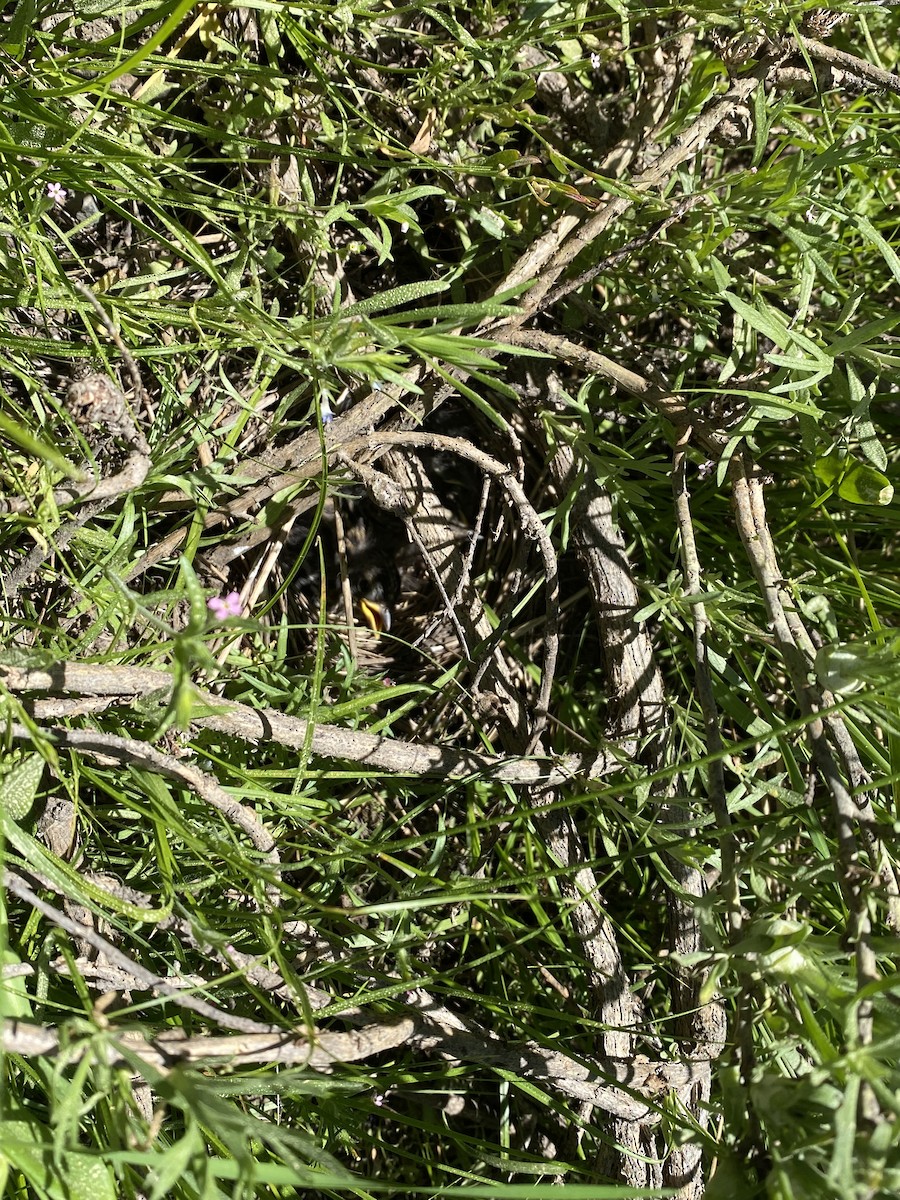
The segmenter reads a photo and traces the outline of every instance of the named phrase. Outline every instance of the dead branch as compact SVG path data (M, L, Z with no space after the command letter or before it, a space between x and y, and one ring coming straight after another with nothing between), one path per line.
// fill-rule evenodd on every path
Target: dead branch
M856 836L861 814L839 771L827 738L827 725L819 714L825 705L812 677L812 661L797 641L812 645L792 598L787 594L766 518L763 489L759 471L736 455L730 466L737 527L755 575L800 711L809 718L806 728L815 767L828 793L838 847L837 878L850 915L849 938L854 947L860 988L879 978L872 942L867 890L862 883L868 872L864 867ZM861 1000L856 1013L857 1035L863 1045L872 1039L872 1000Z
M325 724L314 724L310 746L317 756L355 762L377 771L388 771L403 775L449 778L483 778L518 786L557 786L576 778L599 778L618 768L618 759L611 753L535 758L481 754L444 747L410 743ZM83 695L132 698L139 695L165 704L172 687L172 677L164 671L123 667L107 667L62 662L49 670L24 669L0 664L0 681L13 694L68 692ZM193 728L208 728L249 741L268 741L299 750L308 744L310 723L269 709L258 710L197 689L194 700L201 713L191 718Z
M545 352L552 358L601 376L652 407L679 430L692 426L695 439L709 457L718 460L727 444L727 436L709 423L699 420L679 395L624 367L605 356L557 335L531 330L510 330L502 334L508 342Z
M232 797L210 776L147 743L94 730L73 730L61 727L39 729L39 735L55 745L67 747L103 760L125 763L159 773L176 780L193 791L203 800L244 831L269 864L277 868L281 860L273 838L251 810ZM35 734L31 727L14 723L9 726L10 735L19 740L33 741Z
M900 76L879 67L856 55L837 49L817 40L801 35L798 40L802 47L812 59L846 71L853 77L863 80L875 87L900 95Z
M529 1043L519 1047L507 1046L501 1039L426 999L426 1006L417 1006L391 1021L375 1021L345 1034L306 1029L301 1035L284 1030L249 1032L234 1037L206 1036L187 1038L175 1029L149 1039L137 1031L123 1030L118 1043L107 1036L100 1049L109 1065L132 1065L124 1050L158 1072L180 1063L224 1064L230 1068L256 1063L304 1066L312 1070L330 1072L338 1065L368 1060L386 1052L406 1046L454 1060L479 1063L503 1071L515 1072L572 1099L582 1100L623 1119L650 1126L659 1124L664 1096L683 1092L710 1069L710 1063L701 1059L687 1063L611 1061L601 1066ZM0 1050L29 1057L54 1056L60 1053L60 1036L55 1028L7 1019L0 1026ZM69 1061L92 1051L90 1040L68 1044Z
M727 94L712 104L663 152L639 174L628 181L630 194L615 196L606 202L599 211L586 220L568 213L523 255L495 291L499 294L530 279L536 280L519 303L523 312L504 328L521 326L536 311L544 297L554 286L564 270L586 246L598 238L635 203L634 193L650 191L665 184L680 165L699 151L719 124L751 97L773 67L777 66L788 54L787 48L778 48L765 56L749 75L735 81ZM503 331L494 336L508 337Z
M147 970L87 924L73 920L59 909L38 897L22 876L6 868L0 876L2 887L13 893L47 918L52 924L89 944L102 955L105 961L139 982L140 986L164 995L179 1006L190 1010L222 1027L246 1032L271 1034L276 1031L276 1027L231 1014L208 1002L188 993L168 979Z
M727 902L727 922L732 936L736 935L739 923L739 907L738 884L735 867L735 849L725 789L723 753L724 749L709 659L710 625L706 607L701 598L703 594L702 569L697 552L687 479L687 448L692 433L689 428L678 441L673 466L673 485L684 575L684 597L691 602L696 664L696 687L706 733L706 745L711 758L708 768L710 803L718 829L721 860L721 881Z

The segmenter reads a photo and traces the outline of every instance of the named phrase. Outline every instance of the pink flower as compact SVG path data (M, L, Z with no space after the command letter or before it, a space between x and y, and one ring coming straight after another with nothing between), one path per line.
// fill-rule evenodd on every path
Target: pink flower
M47 185L46 192L48 198L56 204L63 204L67 197L67 191L58 182L52 182Z
M222 597L213 597L208 600L207 605L215 620L224 620L232 616L240 616L242 612L242 605L240 595L237 591L233 591Z

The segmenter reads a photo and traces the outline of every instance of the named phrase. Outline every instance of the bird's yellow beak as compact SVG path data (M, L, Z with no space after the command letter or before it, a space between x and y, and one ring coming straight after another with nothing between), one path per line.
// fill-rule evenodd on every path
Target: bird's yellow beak
M389 631L392 623L390 608L375 601L365 598L360 598L359 605L364 620L376 635Z

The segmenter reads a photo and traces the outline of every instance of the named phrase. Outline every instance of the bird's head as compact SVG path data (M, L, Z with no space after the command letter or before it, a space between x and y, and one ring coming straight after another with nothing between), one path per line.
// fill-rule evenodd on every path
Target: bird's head
M399 575L396 566L385 554L366 554L362 560L351 558L348 564L351 587L361 615L366 624L377 634L390 631L392 624L392 607L399 595L400 589Z

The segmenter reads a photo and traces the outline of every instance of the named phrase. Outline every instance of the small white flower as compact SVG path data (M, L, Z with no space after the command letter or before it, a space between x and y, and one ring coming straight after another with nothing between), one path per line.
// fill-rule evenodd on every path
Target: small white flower
M47 185L46 193L49 199L56 204L63 204L67 197L67 191L58 182L52 182Z
M591 53L590 57L591 67L595 70L599 70L602 64L601 56L600 53L595 51Z
M334 419L334 414L331 408L330 402L326 396L320 397L320 409L322 424L327 425L331 424Z

